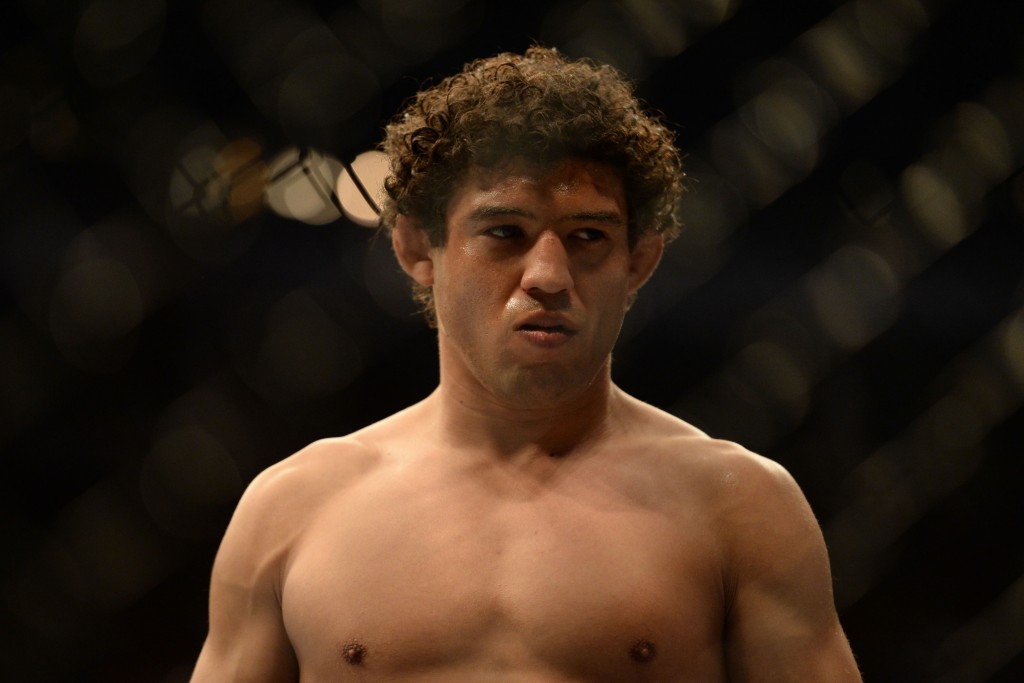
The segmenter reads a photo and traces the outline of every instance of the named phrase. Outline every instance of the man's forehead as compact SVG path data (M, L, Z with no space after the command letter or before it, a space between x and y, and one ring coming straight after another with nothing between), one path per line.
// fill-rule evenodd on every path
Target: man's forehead
M463 198L468 194L474 195L474 204L483 204L520 191L531 194L540 192L554 196L571 194L582 188L592 188L596 195L606 197L609 202L624 203L625 197L622 173L611 165L603 162L569 157L552 163L542 164L521 159L509 159L492 166L471 166L466 170L452 195L452 200Z
M593 176L597 178L622 181L622 172L611 164L602 161L571 156L568 156L549 161L538 161L520 157L507 157L486 165L470 165L463 175L463 180L473 182L482 185L496 183L511 177L528 177L548 181L578 176Z

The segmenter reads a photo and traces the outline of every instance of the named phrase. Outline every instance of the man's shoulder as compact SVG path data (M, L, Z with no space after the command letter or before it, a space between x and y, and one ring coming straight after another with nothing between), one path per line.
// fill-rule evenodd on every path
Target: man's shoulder
M675 425L667 418L658 418L665 421L641 448L653 464L652 469L660 483L675 499L700 506L704 518L710 521L726 555L734 561L767 566L774 555L788 548L804 547L820 538L817 522L797 482L782 464L756 453L733 441L713 437L679 419Z
M765 500L763 496L775 494L784 495L796 489L796 484L787 470L777 462L754 452L736 442L711 436L684 420L652 406L638 402L636 408L642 416L644 435L639 450L650 454L666 466L675 470L677 474L699 484L708 494L718 494L735 504L747 501L754 504Z
M272 524L285 523L312 510L321 502L359 481L375 468L381 457L371 445L351 437L336 437L316 441L260 472L248 485L236 509L235 517L254 520L259 524Z
M280 566L314 521L355 489L366 483L389 462L397 459L387 435L394 427L381 431L372 425L350 435L317 440L259 473L248 485L236 508L224 537L215 567L215 574L237 577L232 581L248 581L251 574Z
M293 504L308 509L324 499L341 494L402 454L403 448L400 442L416 429L417 405L411 407L345 436L319 439L262 471L249 485L240 504L254 508L269 507L280 509Z
M685 462L702 463L713 468L742 467L761 467L766 460L734 442L712 437L698 427L677 416L625 394L627 408L624 415L629 427L626 431L641 441L647 441L643 445L644 449L652 448L657 452L675 457Z
M733 549L767 558L790 543L802 542L820 535L815 517L798 483L782 464L754 452L735 442L711 437L698 430L681 428L676 435L663 440L661 448L677 465L676 473L687 479L687 491L706 506L724 541Z

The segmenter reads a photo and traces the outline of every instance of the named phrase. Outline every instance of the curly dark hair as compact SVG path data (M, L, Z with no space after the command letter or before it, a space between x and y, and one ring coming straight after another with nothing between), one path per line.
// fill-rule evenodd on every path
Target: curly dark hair
M621 170L627 202L630 246L643 231L655 230L671 241L681 228L678 206L684 176L680 155L671 132L656 114L645 112L630 83L612 67L587 60L569 60L555 50L534 45L522 55L507 53L467 63L462 71L415 95L387 127L382 149L390 159L391 173L384 184L387 192L380 224L389 233L398 214L412 216L427 231L431 244L440 248L446 241L445 210L453 192L469 167L493 167L512 158L547 166L569 156L607 163ZM430 290L414 286L414 293L431 320L433 306Z

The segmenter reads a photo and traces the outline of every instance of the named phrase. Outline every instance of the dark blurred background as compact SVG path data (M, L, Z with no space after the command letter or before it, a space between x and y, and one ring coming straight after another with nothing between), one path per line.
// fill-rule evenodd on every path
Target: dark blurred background
M282 0L5 0L0 9L0 525L4 559L0 579L3 678L12 681L184 682L205 635L208 574L219 539L239 494L257 472L315 439L352 431L427 395L437 380L433 335L415 314L386 242L359 225L360 208L332 193L344 163L376 147L384 122L421 84L457 70L469 59L540 43L614 64L636 81L638 92L677 132L694 182L684 204L687 227L629 317L615 358L622 387L720 437L734 439L786 465L800 482L826 530L842 619L868 681L1024 681L1024 215L1024 3L1008 0L558 0L542 5L465 0L309 2Z

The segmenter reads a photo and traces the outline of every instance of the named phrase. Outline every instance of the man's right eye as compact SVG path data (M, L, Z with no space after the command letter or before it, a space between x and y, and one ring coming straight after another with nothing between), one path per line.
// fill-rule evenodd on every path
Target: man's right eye
M485 231L487 235L501 239L505 239L514 238L519 236L523 233L520 228L513 225L502 225L489 228Z

